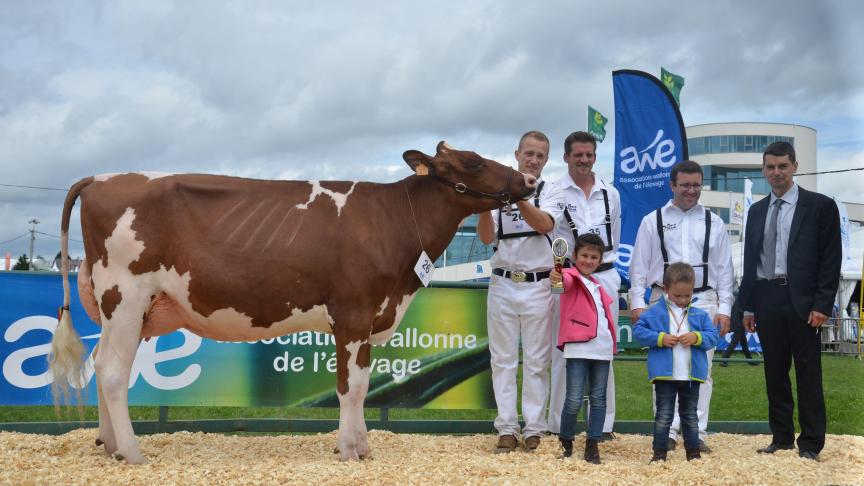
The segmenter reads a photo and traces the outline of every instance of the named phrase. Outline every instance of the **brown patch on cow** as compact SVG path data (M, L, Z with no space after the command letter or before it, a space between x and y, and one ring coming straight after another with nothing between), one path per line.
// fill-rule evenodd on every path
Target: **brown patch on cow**
M351 188L354 183L353 182L339 181L319 181L319 185L323 188L333 192L344 194L348 192Z
M113 312L122 300L122 295L117 285L115 285L110 289L106 290L101 297L101 310L107 319L111 319Z

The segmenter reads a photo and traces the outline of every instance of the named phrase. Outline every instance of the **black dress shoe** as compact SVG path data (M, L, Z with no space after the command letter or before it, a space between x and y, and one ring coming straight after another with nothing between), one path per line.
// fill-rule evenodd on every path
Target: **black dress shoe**
M799 457L815 461L818 460L818 453L811 451L799 451Z
M667 441L667 451L672 451L676 449L677 444L675 440L676 439L668 438Z
M764 448L757 449L757 453L772 454L779 450L790 450L794 449L794 444L778 444L773 442Z
M616 438L613 432L603 432L601 442L604 442L613 440Z

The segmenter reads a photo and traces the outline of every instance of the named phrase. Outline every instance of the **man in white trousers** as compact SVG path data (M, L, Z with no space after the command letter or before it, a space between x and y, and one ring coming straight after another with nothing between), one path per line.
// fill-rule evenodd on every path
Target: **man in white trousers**
M564 158L569 170L557 183L566 198L566 206L558 222L555 236L566 240L572 253L577 235L589 232L594 233L601 237L605 246L601 264L593 275L613 299L610 317L616 326L619 314L618 297L621 282L620 277L614 265L620 237L621 223L621 212L620 195L614 187L599 178L592 170L596 159L596 138L588 132L573 132L564 141ZM557 434L560 429L560 418L565 398L566 376L563 352L553 348L551 367L551 386L548 422L550 431ZM606 395L607 404L603 430L603 440L614 439L613 428L615 416L615 387L613 370L610 366ZM558 298L554 302L554 326L551 337L553 343L557 342L559 314ZM569 266L569 259L564 266Z
M720 330L721 337L728 332L733 301L733 271L729 241L723 220L699 203L703 180L702 167L694 161L683 161L673 167L669 178L674 198L661 208L646 214L639 227L630 265L630 282L631 317L634 324L647 306L657 301L663 293L661 285L665 268L669 263L680 262L688 263L695 269L696 279L692 305L706 311ZM705 442L713 383L711 376L711 366L714 349L708 351L708 378L700 387L697 411L701 452L708 453L710 449ZM668 450L674 450L680 426L676 401L675 414L670 432ZM646 303L645 296L647 288L651 289L650 302Z
M545 415L548 392L548 367L553 343L550 339L552 324L552 298L548 276L553 265L550 237L564 205L563 197L556 185L540 180L542 170L548 160L549 140L542 132L532 131L522 136L515 154L520 172L535 176L538 180L538 188L533 196L502 209L480 213L478 221L478 235L483 244L493 244L496 250L489 262L493 269L488 289L487 306L487 322L493 386L498 413L494 423L498 433L496 452L505 453L516 449L522 436L524 449L529 452L536 450L542 437L548 430ZM517 371L519 363L520 339L522 350L522 393L521 408L525 426L520 430L517 408Z

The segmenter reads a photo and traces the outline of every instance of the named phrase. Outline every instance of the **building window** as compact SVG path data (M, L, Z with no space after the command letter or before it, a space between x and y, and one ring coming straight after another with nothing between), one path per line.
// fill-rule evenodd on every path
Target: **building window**
M788 142L794 146L795 144L794 137L758 135L723 135L719 136L697 137L688 139L688 151L690 156L696 156L705 154L720 153L762 153L768 145L777 141L783 141Z
M763 177L761 170L755 169L740 169L715 166L703 167L703 170L710 167L710 171L704 171L705 176L703 187L709 187L712 191L733 192L743 193L745 180L749 178L753 182L752 194L768 194L770 191L770 186Z

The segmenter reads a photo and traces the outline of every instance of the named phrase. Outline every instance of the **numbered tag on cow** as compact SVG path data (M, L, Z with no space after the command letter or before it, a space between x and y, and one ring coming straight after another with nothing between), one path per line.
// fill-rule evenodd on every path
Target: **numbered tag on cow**
M435 267L424 250L421 254L414 268L415 272L418 276L424 287L428 287L429 283L431 282Z

